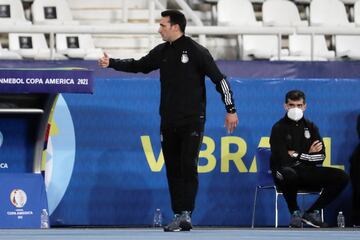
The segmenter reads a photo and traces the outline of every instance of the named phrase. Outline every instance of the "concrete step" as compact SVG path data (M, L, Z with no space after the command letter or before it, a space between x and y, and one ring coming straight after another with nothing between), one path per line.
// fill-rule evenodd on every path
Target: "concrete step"
M90 0L92 1L86 0L70 0L72 1L68 1L68 3L71 9L121 9L123 6L123 0ZM149 0L127 0L125 5L129 8L134 9L141 9L148 8L149 4ZM167 5L167 0L159 0L166 8Z
M96 20L106 20L109 22L107 23L112 23L121 22L123 17L123 12L122 10L114 9L94 9L86 10L80 9L78 10L72 10L72 13L74 20L77 20L81 22L83 21ZM127 11L127 18L130 20L148 20L150 16L150 11L146 9L132 9ZM155 14L154 15L158 21L161 17L161 11L159 10L155 10Z

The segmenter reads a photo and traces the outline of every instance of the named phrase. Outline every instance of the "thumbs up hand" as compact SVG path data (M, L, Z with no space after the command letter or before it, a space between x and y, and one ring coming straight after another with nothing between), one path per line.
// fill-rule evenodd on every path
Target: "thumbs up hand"
M102 56L98 61L98 65L103 68L107 68L109 65L109 59L110 59L108 55L106 55L108 54L104 52L103 58Z

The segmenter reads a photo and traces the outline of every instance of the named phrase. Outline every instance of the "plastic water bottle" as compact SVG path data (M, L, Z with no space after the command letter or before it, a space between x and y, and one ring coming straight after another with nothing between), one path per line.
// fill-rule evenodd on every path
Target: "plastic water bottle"
M338 214L337 219L337 224L339 228L345 228L345 218L342 211L341 210Z
M41 212L40 219L41 223L40 227L43 229L45 229L49 228L49 217L48 213L46 209L42 209Z
M161 227L162 225L162 214L160 209L158 207L155 211L153 221L153 227Z

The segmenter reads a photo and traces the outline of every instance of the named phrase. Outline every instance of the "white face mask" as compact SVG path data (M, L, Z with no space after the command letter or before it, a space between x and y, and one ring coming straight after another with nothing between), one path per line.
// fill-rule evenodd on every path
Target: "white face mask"
M293 108L290 108L287 113L287 116L291 119L295 121L296 121L300 120L303 116L303 112L300 108L296 108L297 107Z

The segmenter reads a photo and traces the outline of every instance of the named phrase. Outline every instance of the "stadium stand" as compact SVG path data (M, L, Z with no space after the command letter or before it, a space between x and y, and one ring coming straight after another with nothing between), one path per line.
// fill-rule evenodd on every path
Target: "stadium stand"
M218 25L235 25L242 26L240 25L259 26L263 23L256 21L255 13L251 4L250 0L218 0Z
M2 48L1 43L0 46L0 59L3 60L9 59L10 60L19 60L23 58L18 54L14 52L10 51L7 49L6 48Z
M359 1L355 2L354 7L354 20L356 27L359 27L360 25L360 1L358 0Z
M19 0L0 0L0 25L3 26L8 26L10 27L15 25L18 26L25 26L33 24L25 18L22 2ZM8 45L8 34L6 33L1 36L0 53L0 59L22 59L22 57L17 53L10 50L6 48L3 48L3 45Z
M298 58L290 58L284 60L310 60L311 50L311 37L308 35L298 35L294 34L289 36L289 46L290 56L298 56ZM314 60L320 61L324 61L330 59L334 59L335 57L335 52L328 49L325 37L320 35L321 36L315 36L314 39Z
M339 57L346 57L352 59L360 59L360 48L359 44L360 40L360 36L336 36L336 55Z
M45 60L50 59L51 55L52 54L55 60L63 60L67 58L60 53L51 53L46 41L44 34L40 34L18 33L9 33L9 49L14 52L17 53L24 58L28 58L38 60Z
M238 59L243 56L245 60L258 59L264 59L277 60L278 46L280 46L281 60L310 60L311 50L314 49L313 60L359 59L357 43L360 37L357 33L360 25L360 2L355 0L203 0L88 0L23 0L23 7L20 0L0 0L0 22L4 29L9 25L24 26L47 26L51 29L53 25L64 26L78 26L79 32L66 33L55 28L53 32L49 30L43 32L48 45L52 48L51 39L55 39L56 50L65 54L64 43L57 42L65 36L54 37L50 34L71 34L69 36L90 34L86 37L90 42L91 52L107 51L111 56L122 58L138 58L144 55L153 47L163 41L157 33L150 34L145 30L143 34L117 33L113 32L99 33L95 31L84 32L82 26L111 26L115 29L119 26L131 29L136 26L156 26L160 18L160 12L166 8L173 8L182 9L189 21L189 26L216 25L212 34L206 33L206 41L202 42L211 52L216 59ZM8 33L24 33L16 27L13 32L11 30L1 30L0 41L4 49L9 48L8 53L13 51L8 38ZM216 31L224 26L242 29L252 29L256 33L234 33L230 32L223 34ZM66 54L71 58L82 56L86 59L96 58L97 54L90 56L82 50L76 49L71 49ZM265 30L282 28L289 27L293 28L294 35L288 32L284 34L263 32ZM200 17L202 24L199 25L193 15ZM310 33L316 35L313 42L309 37ZM197 39L197 33L193 31L192 35ZM185 9L183 4L188 4L189 9ZM38 31L26 33L42 33ZM277 42L280 36L281 43Z
M41 24L49 25L53 24L58 25L76 25L80 23L73 20L72 14L66 0L34 0L31 8L32 12L33 23L38 25Z
M328 26L343 27L352 28L350 27L355 27L355 23L349 21L349 20L344 3L339 0L313 0L310 5L310 16L311 24L315 26L320 26L324 27ZM360 37L358 36L335 35L335 41L336 57L346 57L355 59L359 59L360 55L359 56L360 48L357 46L360 39Z
M26 19L25 17L23 8L22 3L20 0L0 0L0 24L9 25L31 25L31 22L27 20Z
M295 3L285 0L272 0L263 2L262 11L262 17L264 26L295 26L293 27L300 26L308 26L308 22L305 20L301 20L300 15Z
M72 0L69 3L74 19L78 21L83 25L96 25L119 24L126 25L132 28L133 26L147 24L160 19L160 12L163 10L156 7L155 12L151 13L149 1L140 0L128 1L106 0L94 0L90 2L85 0ZM144 55L154 46L162 41L159 36L137 35L100 34L96 35L93 35L95 47L106 50L111 55L121 58L139 58ZM160 1L165 10L166 5L166 1Z
M353 23L350 23L347 15L346 10L344 3L339 0L312 0L310 6L310 26L324 26L328 25L333 26L346 26L346 27L354 25Z
M83 24L98 25L104 24L129 23L148 23L149 19L149 1L139 0L126 1L110 0L104 0L106 1L98 0L89 1L83 0L73 0L68 2L73 16L73 18L79 21ZM160 14L161 10L157 9L154 15L156 19L160 19ZM165 9L166 1L162 0L161 3Z
M299 11L295 3L285 0L268 0L263 3L262 10L263 22L265 26L279 26L277 27L286 26L291 27L304 26L308 26L308 22L305 20L301 20ZM310 60L311 50L311 39L309 35L301 35L293 34L289 36L289 50L290 56L284 56L282 60ZM324 36L316 36L314 42L314 54L315 60L323 60L332 59L335 57L335 53L328 50Z
M102 49L95 47L93 40L90 34L56 34L56 48L57 52L65 55L71 58L79 58L87 60L96 60L100 58L103 54Z
M249 0L219 0L218 5L218 25L230 25L239 27L244 26L261 26L263 23L256 21L255 13L252 5ZM243 44L242 49L242 53L245 57L252 58L268 59L276 56L278 47L278 40L277 36L261 35L244 35L242 40L243 41L239 40L239 44ZM284 49L281 54L284 55L288 55L288 51Z

